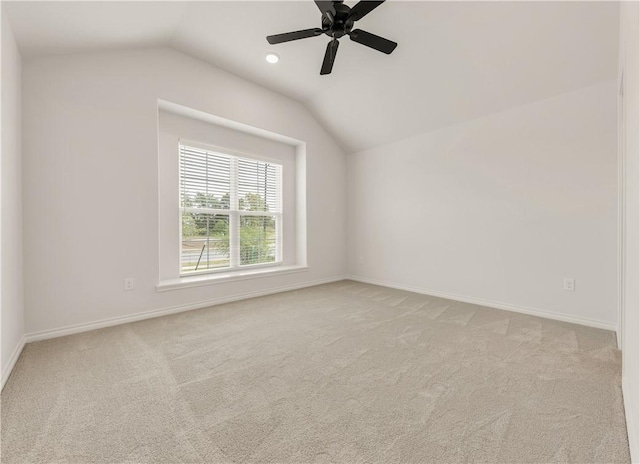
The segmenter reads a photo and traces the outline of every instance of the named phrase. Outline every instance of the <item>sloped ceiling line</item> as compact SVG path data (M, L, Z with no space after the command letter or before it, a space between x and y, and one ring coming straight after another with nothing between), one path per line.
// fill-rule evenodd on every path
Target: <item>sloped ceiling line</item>
M425 2L390 0L360 21L357 26L398 42L398 48L389 56L345 40L331 75L319 76L319 68L328 38L322 36L271 46L265 39L266 35L319 26L321 17L313 1L123 2L3 2L3 11L7 12L24 59L48 55L166 45L303 103L348 153L373 147L615 78L617 70L618 2ZM263 55L274 50L282 57L278 65L267 64Z

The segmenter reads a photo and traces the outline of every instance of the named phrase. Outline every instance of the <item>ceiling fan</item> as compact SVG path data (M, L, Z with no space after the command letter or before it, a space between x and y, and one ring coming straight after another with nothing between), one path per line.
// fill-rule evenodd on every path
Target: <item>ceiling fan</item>
M353 29L355 22L361 19L384 2L384 0L378 1L361 0L352 8L343 4L342 0L313 0L322 14L322 27L303 30L267 36L267 40L271 45L275 44L317 36L324 34L332 38L327 46L320 73L322 75L330 74L335 60L339 44L338 39L348 34L351 40L389 55L397 47L397 43L360 29Z

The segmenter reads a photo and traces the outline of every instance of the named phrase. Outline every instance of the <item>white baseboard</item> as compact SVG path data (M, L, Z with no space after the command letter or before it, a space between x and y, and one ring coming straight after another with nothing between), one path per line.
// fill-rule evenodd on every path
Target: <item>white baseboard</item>
M5 384L9 377L26 343L26 336L23 336L15 348L10 359L8 364L5 367L2 372L1 385L0 389L4 388Z
M345 276L335 276L335 277L257 291L249 292L245 292L241 294L170 307L153 310L122 316L53 329L30 333L25 336L27 343L69 335L112 326L188 311L246 299L294 290L339 281L345 279Z
M418 288L390 282L377 280L355 275L347 275L346 278L355 281L388 287L437 297L499 309L550 319L603 329L617 331L617 324L611 323L573 316L560 314L540 309L514 305L506 303L464 296L422 288Z
M634 421L634 417L629 408L630 401L626 401L630 394L628 385L625 377L622 378L622 390L626 422L629 446L630 450L631 462L634 464L640 463L640 431Z

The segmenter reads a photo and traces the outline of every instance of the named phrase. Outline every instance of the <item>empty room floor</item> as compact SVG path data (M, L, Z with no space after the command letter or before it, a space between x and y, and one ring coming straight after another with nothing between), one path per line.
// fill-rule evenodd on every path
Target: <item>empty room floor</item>
M344 281L28 344L2 393L2 463L231 462L311 463L316 462L510 462L630 462L620 384L620 353L611 332L366 284Z

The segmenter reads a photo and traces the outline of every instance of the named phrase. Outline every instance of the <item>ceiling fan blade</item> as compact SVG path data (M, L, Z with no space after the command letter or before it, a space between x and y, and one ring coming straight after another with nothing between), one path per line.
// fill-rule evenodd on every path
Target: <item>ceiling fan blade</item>
M327 46L324 59L322 65L320 73L322 75L330 74L335 60L339 44L338 40L334 38L334 39L329 42Z
M348 17L356 21L362 18L372 11L384 2L386 0L372 1L366 0L362 0L354 6L351 10Z
M267 36L267 41L271 44L277 44L285 42L307 38L317 36L323 33L323 30L319 28L312 28L314 29L309 29L291 32Z
M351 40L387 54L391 54L397 46L397 43L362 30L356 29L349 33Z
M323 16L326 16L332 23L336 12L333 6L334 1L328 0L313 0L321 12Z

